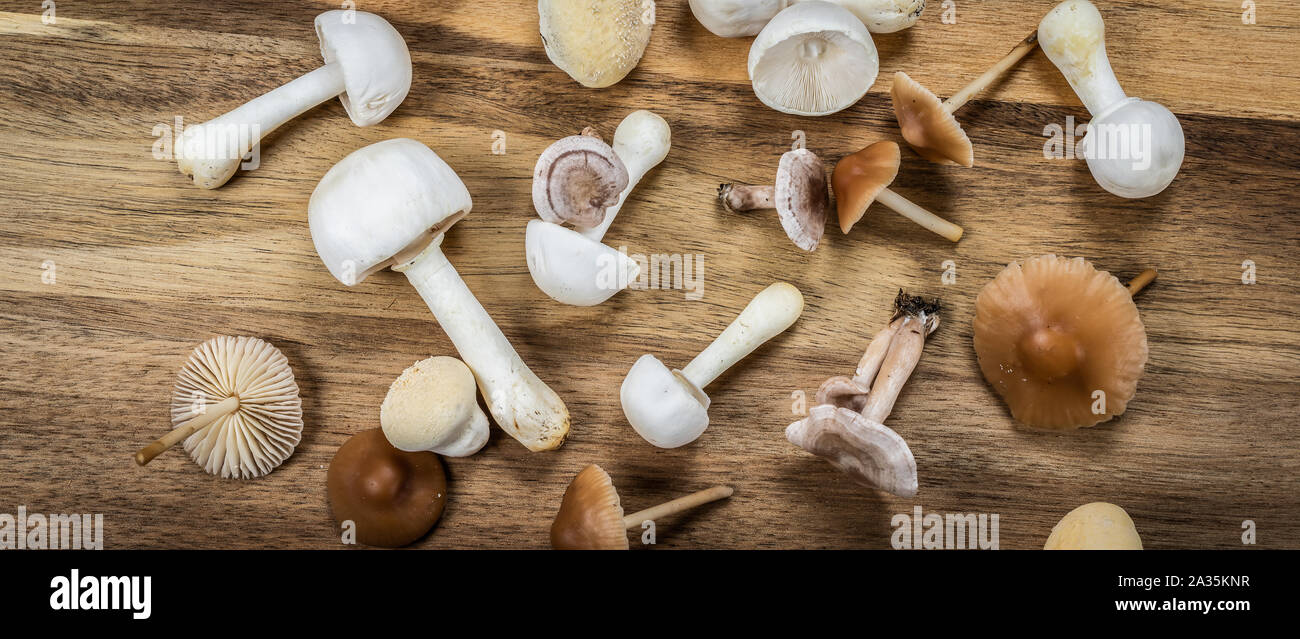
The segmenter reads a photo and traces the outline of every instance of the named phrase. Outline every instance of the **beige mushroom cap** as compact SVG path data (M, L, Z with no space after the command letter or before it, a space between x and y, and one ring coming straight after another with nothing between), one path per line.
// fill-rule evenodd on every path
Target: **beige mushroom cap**
M903 137L922 157L936 163L954 163L967 167L973 166L973 146L959 123L944 107L942 101L929 90L913 80L905 72L895 72L891 95L893 106Z
M488 439L489 427L488 420L478 405L475 379L469 368L457 358L440 356L422 360L407 368L392 384L381 406L380 416L383 432L390 443L397 449L410 452L430 451L449 456L467 456L479 451Z
M836 199L838 219L842 232L847 233L860 220L879 194L896 178L902 157L898 145L891 141L881 141L872 144L853 154L841 158L836 164L832 177L832 184Z
M574 478L564 494L560 508L550 530L551 547L558 550L626 550L630 547L627 537L623 510L619 496L608 474L600 467L593 464L586 467Z
M638 64L649 41L654 20L654 4L652 0L539 0L538 7L540 32L548 58L583 86L594 88L607 87L620 81Z
M1078 507L1063 517L1052 530L1044 546L1044 550L1143 550L1142 541L1131 518L1123 508L1107 502L1094 502Z

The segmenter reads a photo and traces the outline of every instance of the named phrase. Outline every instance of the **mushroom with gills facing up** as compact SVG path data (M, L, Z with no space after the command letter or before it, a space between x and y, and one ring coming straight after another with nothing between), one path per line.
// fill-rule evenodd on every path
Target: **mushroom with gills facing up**
M1041 21L1038 31L1044 53L1063 74L1092 116L1086 135L1079 143L1094 179L1107 191L1124 198L1143 198L1160 193L1173 181L1184 159L1185 141L1181 124L1169 109L1157 103L1127 96L1118 82L1109 62L1105 46L1104 22L1097 8L1086 0L1067 0L1050 11Z
M1014 419L1038 429L1066 430L1095 425L1123 413L1134 394L1149 354L1146 333L1132 296L1156 278L1153 268L1143 272L1127 288L1108 272L1098 270L1081 258L1068 259L1049 254L1010 264L980 291L975 303L974 346L981 371L988 382L1006 402Z
M609 476L601 467L593 464L580 471L566 490L560 507L550 529L551 548L559 550L626 550L630 548L625 531L642 526L643 522L655 520L731 496L734 490L727 486L718 486L698 492L625 516L618 493Z
M190 457L208 473L226 478L246 479L264 476L280 465L292 454L300 440L303 426L299 389L286 358L278 349L258 338L221 336L206 341L194 349L178 377L173 396L171 410L173 430L135 454L136 464L143 466L181 440Z
M542 219L528 221L525 238L526 261L534 283L551 298L565 304L589 306L603 302L638 278L640 265L624 253L603 244L602 240L630 193L650 169L662 162L671 148L671 134L667 123L659 115L641 109L627 116L616 129L612 149L584 131L583 149L554 152L569 137L554 144L543 153L535 167L533 187L534 205ZM626 174L620 194L614 187L621 182L613 179L617 166L625 167ZM580 192L587 194L586 203L573 197ZM573 229L562 226L564 222L574 223Z
M701 436L709 424L708 409L710 401L703 389L729 368L793 324L801 314L804 302L800 291L788 283L778 282L761 291L714 341L682 370L670 370L653 355L643 355L631 367L620 388L620 401L626 417L636 432L653 445L662 448L675 448L691 443Z
M471 211L471 196L457 174L427 146L412 139L392 139L367 146L348 155L323 176L309 200L309 227L318 254L332 275L349 287L375 272L390 267L404 274L420 294L472 372L497 424L531 451L552 450L562 445L570 426L569 412L559 397L530 370L466 285L440 248L445 231Z
M915 496L918 488L916 462L908 445L896 432L882 424L892 411L895 401L919 360L927 336L939 326L939 303L907 295L900 291L895 300L895 313L888 327L877 333L870 342L853 377L832 377L822 384L816 396L817 403L806 418L790 424L784 433L790 442L824 459L862 485L905 497Z
M399 547L407 545L424 536L442 516L447 499L447 482L441 458L431 452L405 452L393 447L380 429L369 429L352 436L341 446L332 459L327 474L327 496L334 517L346 530L350 521L358 542L370 546Z
M891 96L895 114L905 140L924 158L936 163L954 163L967 167L973 166L973 146L953 114L975 95L988 87L1036 46L1038 39L1036 31L1023 40L992 67L942 103L933 93L901 71L895 73Z
M775 183L771 185L720 184L717 195L726 209L735 213L764 209L775 209L783 229L796 246L806 251L816 250L824 231L829 199L823 164L816 154L806 149L796 149L783 154L779 162Z
M835 194L840 228L845 235L864 215L867 209L874 201L878 201L923 227L953 242L957 242L963 235L962 228L943 219L887 188L897 176L901 156L898 145L891 141L881 141L870 145L855 153L844 157L837 163L832 176L832 183Z
M331 10L316 16L315 26L325 64L314 70L221 116L202 124L185 128L176 151L178 168L201 188L214 189L226 183L261 138L302 113L336 96L355 125L363 127L378 123L392 113L408 94L412 77L412 65L408 49L401 35L384 19L370 12Z
M762 103L780 112L806 116L821 116L837 112L856 103L874 83L879 69L879 57L870 33L855 15L842 7L822 1L810 1L793 5L777 14L761 31L751 45L748 61L748 71L754 92Z

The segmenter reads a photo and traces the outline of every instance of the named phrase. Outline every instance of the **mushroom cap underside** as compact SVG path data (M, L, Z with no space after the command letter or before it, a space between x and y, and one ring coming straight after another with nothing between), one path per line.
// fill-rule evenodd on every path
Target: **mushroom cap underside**
M1045 255L1010 264L980 291L975 304L974 345L983 375L1006 402L1014 418L1035 428L1061 430L1093 425L1123 413L1134 394L1149 354L1144 326L1128 289L1109 273L1097 270L1084 260Z
M615 84L627 75L639 62L649 41L654 21L654 3L646 0L539 0L539 28L546 53L551 62L581 84L591 88L601 88Z
M278 349L258 338L221 336L206 341L195 348L178 376L171 404L172 427L178 427L196 417L210 406L231 397L238 397L239 407L184 440L184 447L194 461L211 474L227 478L252 478L266 475L284 462L294 451L301 438L303 423L299 390L286 358Z
M860 19L843 7L825 2L801 2L780 12L763 29L752 43L748 60L748 71L756 96L766 105L781 112L807 116L819 116L837 112L857 102L875 81L879 68L879 57L870 33Z
M929 161L942 164L954 163L967 167L973 166L973 146L956 118L945 110L942 102L928 89L911 79L906 73L900 71L895 73L891 94L893 106L903 137L918 154Z
M446 475L440 457L432 452L405 452L392 447L380 429L368 429L355 434L340 447L331 461L327 475L327 490L330 506L337 521L354 523L357 541L370 546L397 547L408 545L426 534L442 516L447 497Z
M839 160L832 174L832 185L835 194L839 224L843 233L847 233L863 216L878 195L896 179L901 160L901 155L898 145L891 141L879 141Z
M896 432L882 424L876 423L849 409L826 405L819 405L810 410L807 418L788 425L785 434L790 442L822 458L863 486L882 490L901 497L914 497L918 488L916 463L908 445Z
M550 537L552 548L560 550L626 550L630 548L623 519L624 514L619 497L610 477L602 468L593 464L586 467L574 478L564 493L560 507L550 529Z
M774 191L774 204L783 229L796 246L806 251L812 251L817 247L824 232L829 201L824 165L816 154L806 149L798 149L784 153L780 159Z
M338 64L343 74L345 90L339 97L346 112L357 126L369 126L382 121L400 105L409 92L412 79L412 63L406 43L400 33L380 16L362 11L333 10L317 15L315 24L323 59L328 64Z
M539 157L534 168L532 187L533 204L539 216L545 221L555 224L569 223L582 228L594 227L603 222L608 208L618 203L622 192L629 184L630 176L623 162L613 148L594 135L573 135L561 139L547 147Z

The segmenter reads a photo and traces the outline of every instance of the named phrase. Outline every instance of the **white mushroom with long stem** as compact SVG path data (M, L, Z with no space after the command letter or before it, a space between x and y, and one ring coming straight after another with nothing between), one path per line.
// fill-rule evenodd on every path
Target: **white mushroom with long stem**
M900 392L919 360L926 339L939 325L939 302L929 302L900 292L895 301L895 314L889 325L873 338L852 377L834 377L823 383L816 396L817 404L806 418L788 426L785 433L790 442L824 459L862 485L883 490L902 497L914 496L918 486L915 460L905 440L883 423L890 413Z
M770 185L720 184L717 195L726 209L735 212L775 209L783 229L794 244L807 252L816 249L824 232L829 198L824 166L816 154L806 149L796 149L783 154L779 162L775 183Z
M625 415L637 433L653 445L663 448L675 448L694 442L709 425L708 408L711 402L703 389L729 368L793 324L801 314L804 302L800 291L788 283L777 282L757 294L735 320L703 351L682 370L669 370L660 360L649 354L643 355L635 362L621 385L620 398Z
M690 0L689 5L696 19L707 29L716 35L724 37L739 37L757 35L767 23L785 8L805 0ZM911 27L915 24L925 7L925 0L831 0L832 3L844 7L858 17L871 33L890 33Z
M309 204L309 225L316 250L332 275L350 287L372 273L390 267L404 274L420 294L472 372L498 426L533 451L548 450L561 446L569 429L569 412L558 396L530 370L440 250L444 233L471 210L470 194L456 173L426 145L411 139L392 139L367 146L347 156L327 172L312 194Z
M640 109L627 116L616 129L612 149L590 135L570 137L587 139L563 144L567 155L551 152L570 138L566 138L548 148L539 159L534 176L534 204L543 219L530 221L526 228L526 261L533 280L540 290L561 303L583 306L595 305L607 300L639 276L640 265L625 254L603 244L602 239L631 192L650 169L662 162L672 145L669 125L659 115ZM621 193L611 186L617 182L607 176L618 173L619 165L625 171ZM585 202L599 202L596 206L581 206L582 200L573 196L578 193L586 194ZM602 211L598 219L589 215L593 207ZM565 221L576 224L574 230L560 225ZM615 195L617 199L611 205L599 208ZM560 181L567 186L563 189L554 188Z
M409 51L401 35L383 18L368 12L333 10L316 16L315 26L325 64L318 68L215 119L185 129L176 150L178 168L201 188L214 189L226 183L261 138L302 113L337 96L354 124L364 127L383 121L406 97L411 86L412 67Z
M1106 52L1104 23L1098 9L1086 0L1067 0L1054 8L1039 22L1038 35L1044 52L1063 74L1092 116L1087 133L1080 143L1090 171L1099 185L1113 194L1127 198L1144 198L1161 192L1173 181L1184 159L1185 141L1181 125L1172 112L1161 104L1127 96L1116 79Z
M748 59L748 71L754 92L762 103L780 112L806 116L820 116L837 112L857 102L875 82L879 68L879 57L870 33L860 20L843 7L821 1L798 3L782 11L765 26L752 43Z

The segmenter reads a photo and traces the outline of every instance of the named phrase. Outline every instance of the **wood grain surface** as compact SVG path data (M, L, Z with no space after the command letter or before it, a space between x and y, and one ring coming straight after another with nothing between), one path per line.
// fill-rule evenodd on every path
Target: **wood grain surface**
M1186 130L1186 162L1169 190L1146 200L1122 200L1098 188L1083 162L1043 158L1044 126L1089 116L1063 78L1039 50L958 114L977 149L974 169L933 166L905 148L896 191L966 227L955 246L877 205L847 237L832 226L815 254L800 252L770 215L726 213L712 197L719 181L768 181L796 129L828 163L875 140L900 140L888 96L893 71L903 70L942 96L957 90L1035 28L1053 0L956 0L956 24L944 24L937 0L910 31L876 36L882 76L858 105L823 119L783 115L759 104L746 77L749 39L718 39L695 22L684 0L660 0L652 40L640 66L611 89L583 89L546 60L532 0L362 1L357 8L383 15L406 37L414 63L414 87L404 104L379 126L355 128L336 100L314 109L264 140L260 167L206 192L150 153L155 125L207 120L320 64L312 18L335 4L300 2L57 2L57 24L42 25L39 0L2 0L0 15L0 512L103 513L106 548L343 548L325 497L325 473L335 451L353 433L378 426L378 408L392 379L415 360L456 351L403 276L384 271L351 290L335 281L316 257L306 223L307 197L326 170L353 149L402 135L428 143L459 172L474 197L473 212L448 235L443 249L526 361L567 403L574 423L567 445L554 453L531 453L497 429L480 455L448 461L451 494L444 518L417 548L542 548L565 485L588 462L608 469L630 511L718 483L736 487L728 500L658 523L659 548L888 548L896 513L998 513L1002 548L1040 548L1059 517L1086 501L1110 501L1128 509L1148 548L1241 548L1242 520L1257 522L1259 547L1300 547L1300 343L1300 207L1295 188L1300 162L1300 6L1259 0L1256 25L1243 25L1238 1L1100 1L1112 65L1128 93L1168 105ZM975 295L1007 262L1049 252L1085 257L1124 280L1153 265L1161 276L1138 300L1150 341L1150 360L1127 414L1093 429L1047 434L1019 428L977 370L971 324ZM641 107L661 114L672 126L673 150L632 195L606 240L631 252L702 255L703 297L689 301L681 290L627 290L597 308L562 307L534 288L523 258L532 166L548 143L592 125L609 137L622 117ZM176 374L194 345L221 334L261 336L286 353L301 388L306 426L297 452L270 476L245 482L210 477L177 449L140 468L131 453L169 429L168 404ZM795 390L811 395L825 377L851 373L870 336L885 324L898 289L943 299L943 318L889 422L916 454L921 492L909 500L865 490L784 439ZM712 427L694 444L674 451L652 448L626 424L616 394L625 371L643 352L682 367L762 288L779 279L797 285L807 301L801 320L710 387ZM493 130L506 133L506 154L492 155ZM956 282L940 281L946 259L955 262ZM1246 259L1257 267L1253 286L1241 281Z

